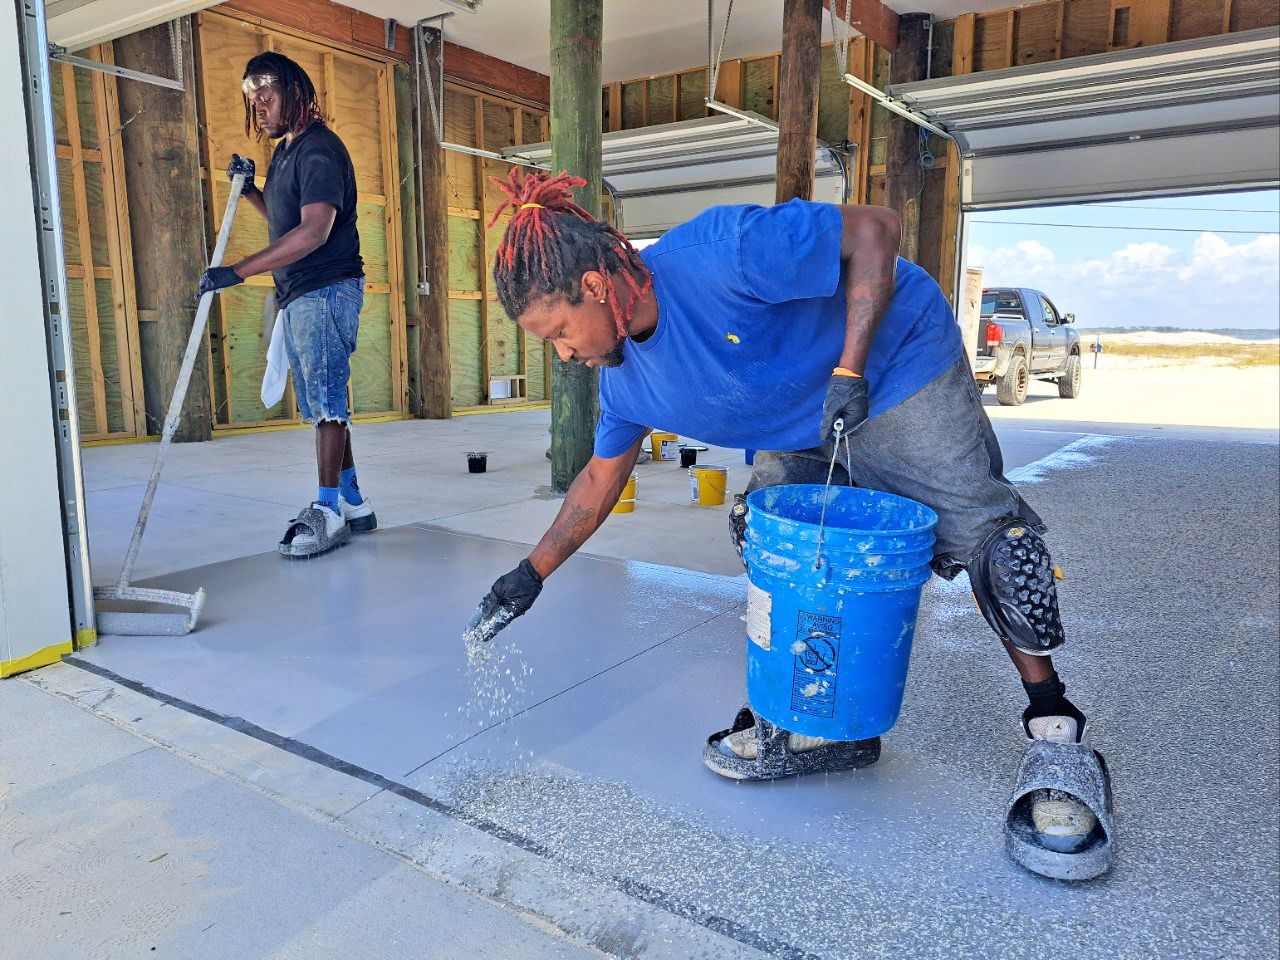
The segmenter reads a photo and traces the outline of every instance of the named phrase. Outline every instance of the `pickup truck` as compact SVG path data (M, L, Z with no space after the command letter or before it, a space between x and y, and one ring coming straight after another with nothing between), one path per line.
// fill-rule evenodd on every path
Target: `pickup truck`
M980 390L994 382L1000 405L1021 405L1026 398L1030 380L1034 378L1057 383L1060 397L1075 398L1080 394L1082 369L1079 333L1071 327L1075 319L1074 314L1061 314L1044 293L1030 288L988 288L983 291L977 335L978 339L974 368Z

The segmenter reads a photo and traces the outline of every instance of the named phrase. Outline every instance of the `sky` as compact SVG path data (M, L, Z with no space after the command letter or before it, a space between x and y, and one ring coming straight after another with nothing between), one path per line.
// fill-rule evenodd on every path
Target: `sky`
M1075 313L1079 326L1165 326L1202 329L1230 327L1280 330L1280 190L975 213L970 219L967 267L983 266L985 286L1026 286L1043 290L1061 311Z

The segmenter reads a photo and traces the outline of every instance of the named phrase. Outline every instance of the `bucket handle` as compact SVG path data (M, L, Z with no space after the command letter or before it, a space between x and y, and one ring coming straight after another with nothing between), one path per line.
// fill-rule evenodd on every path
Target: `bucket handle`
M843 438L846 455L846 468L851 475L851 455L849 444L848 434L844 432L844 418L838 418L833 423L834 435L833 450L824 489L817 544L814 566L815 571L821 570L829 566L823 563L822 552L825 529L825 519L834 467L838 455L841 439Z

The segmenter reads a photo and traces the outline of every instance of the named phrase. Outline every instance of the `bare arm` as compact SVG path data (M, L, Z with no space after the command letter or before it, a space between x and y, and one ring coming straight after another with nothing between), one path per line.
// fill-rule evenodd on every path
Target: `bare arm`
M581 547L603 522L617 502L636 463L644 437L640 437L626 453L612 459L593 457L572 484L556 519L529 556L529 561L541 577L547 577Z
M233 266L236 275L243 279L258 274L265 273L296 262L320 247L328 238L336 217L336 207L327 203L311 203L303 206L299 225L262 250L245 258ZM259 203L261 197L255 194Z
M844 221L840 256L846 265L846 291L847 313L846 339L839 366L861 375L880 320L892 297L901 230L900 221L896 213L884 207L847 205L840 208Z

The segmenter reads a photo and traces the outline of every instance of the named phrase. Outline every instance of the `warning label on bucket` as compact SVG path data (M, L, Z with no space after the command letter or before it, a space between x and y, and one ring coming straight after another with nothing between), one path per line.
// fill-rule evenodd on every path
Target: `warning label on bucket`
M748 581L748 599L746 617L747 634L750 640L766 651L771 650L771 627L772 595Z
M795 640L790 648L794 658L791 706L794 711L830 719L834 713L842 618L799 611Z

